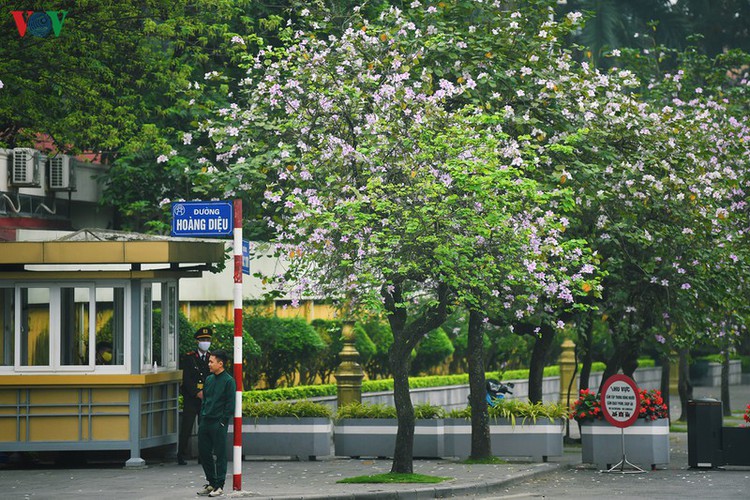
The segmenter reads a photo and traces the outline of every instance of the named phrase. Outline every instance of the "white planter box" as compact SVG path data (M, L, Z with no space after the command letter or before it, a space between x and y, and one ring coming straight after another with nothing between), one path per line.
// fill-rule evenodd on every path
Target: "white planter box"
M242 418L242 455L267 456L287 456L313 460L319 456L331 456L331 446L332 422L329 418L313 417L275 417L271 418ZM228 450L231 450L233 442L233 430L231 425L228 434Z
M658 464L668 464L670 460L669 447L669 419L658 419L654 421L639 420L631 426L624 429L625 443L625 454L628 461L644 468L653 468ZM612 425L605 421L595 421L581 424L582 452L582 462L595 464L601 469L606 469L622 460L622 440L621 429Z
M363 456L386 457L393 457L395 447L397 428L397 419L373 419L365 418L363 419L341 419L334 425L334 447L336 456L342 456L359 457ZM416 421L413 450L413 457L418 458L431 458L443 456L443 419L425 419Z
M529 420L523 423L521 419L516 420L516 425L512 425L508 419L490 419L490 436L493 455L501 457L531 457L534 461L546 461L549 456L563 456L563 438L564 422L538 418L536 422ZM444 427L446 456L468 457L471 452L471 424L469 420L463 419L446 419Z

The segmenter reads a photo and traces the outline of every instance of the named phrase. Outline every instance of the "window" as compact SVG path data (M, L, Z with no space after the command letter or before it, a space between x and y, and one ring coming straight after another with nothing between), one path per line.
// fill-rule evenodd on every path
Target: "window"
M97 287L95 308L96 314L96 325L95 364L102 366L120 366L125 364L125 289L121 287Z
M90 313L92 308L91 300L92 294L92 287L61 287L60 292L60 351L60 364L64 366L89 366L92 355L92 346L89 340L93 338L93 326Z
M144 285L143 294L143 371L152 370L154 364L162 368L177 369L177 345L179 324L177 312L178 300L177 281L166 281L164 282L156 282ZM156 308L152 305L153 301L159 302L160 307Z
M121 373L128 369L129 338L126 334L129 320L127 299L129 295L126 284L97 286L93 283L70 283L60 284L25 283L20 284L0 286L0 368L5 367L19 371L97 371Z
M14 288L8 287L2 287L0 290L0 366L12 366L14 363L15 313L15 292Z
M169 282L162 288L166 288L166 300L162 300L166 311L165 320L166 331L164 333L166 340L162 348L162 358L164 361L162 365L169 368L176 368L176 350L179 324L178 321L177 309L178 305L177 286L175 282Z
M45 287L23 287L19 289L20 299L16 306L19 311L20 324L19 361L19 366L50 366L50 289Z
M143 284L142 291L142 369L147 370L151 368L153 364L153 299L152 284Z

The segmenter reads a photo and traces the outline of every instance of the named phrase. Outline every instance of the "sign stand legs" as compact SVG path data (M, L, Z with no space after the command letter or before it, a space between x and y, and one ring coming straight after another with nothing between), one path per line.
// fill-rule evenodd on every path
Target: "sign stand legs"
M621 461L616 464L607 470L599 472L606 473L610 473L633 474L643 473L647 472L636 465L628 461L626 457L625 449L625 445L624 428L621 428L621 435L622 457ZM631 470L625 470L626 465L631 467Z

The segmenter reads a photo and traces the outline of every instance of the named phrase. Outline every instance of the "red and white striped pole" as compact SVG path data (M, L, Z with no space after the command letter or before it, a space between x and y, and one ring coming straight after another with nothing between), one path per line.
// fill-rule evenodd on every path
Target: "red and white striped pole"
M234 344L233 363L236 386L234 421L233 464L233 490L237 491L241 490L242 446L242 394L243 390L242 367L243 316L242 301L243 286L242 257L242 203L241 199L234 199L233 204L233 217L234 223L233 227L234 285L233 291L234 313Z

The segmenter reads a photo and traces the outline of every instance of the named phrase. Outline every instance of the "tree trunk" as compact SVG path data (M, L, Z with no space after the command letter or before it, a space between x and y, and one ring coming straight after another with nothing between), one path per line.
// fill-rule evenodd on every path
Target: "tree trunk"
M593 315L590 311L586 316L587 320L587 324L581 336L582 365L581 370L579 384L579 389L581 390L589 388L589 381L593 359L593 334L594 324Z
M413 473L413 441L415 421L414 410L410 397L408 376L411 364L411 353L418 345L420 340L430 331L440 326L445 320L448 314L448 304L449 290L443 283L438 284L436 292L437 302L407 324L408 312L404 306L403 283L396 281L390 287L385 285L381 291L386 309L390 313L388 317L394 339L389 351L389 361L394 381L394 402L396 407L398 426L391 473Z
M545 360L550 349L555 332L550 326L544 324L540 327L540 331L536 338L532 352L529 370L529 383L528 398L532 403L543 402L543 376L545 364Z
M730 363L729 349L725 348L722 353L723 357L722 361L721 378L721 396L723 411L723 415L727 417L731 416L730 396L729 385L729 371Z
M693 388L689 374L689 349L685 347L680 349L679 354L679 372L678 389L681 405L681 414L678 421L685 422L687 419L687 411L688 401L693 398Z
M640 353L640 346L643 339L637 335L633 335L626 340L623 344L623 355L621 365L623 372L623 374L631 378L634 378L634 373L638 367L638 357Z
M410 398L409 383L408 375L411 363L410 349L406 349L405 346L398 346L394 339L389 357L394 380L394 401L397 413L398 425L393 462L391 472L396 473L413 473L413 441L415 422L414 409Z
M614 351L611 357L607 361L598 390L599 394L606 380L613 375L617 374L621 366L623 354L622 351L623 348L622 343L614 342Z
M483 331L482 327L483 315L477 311L471 310L469 314L467 359L469 376L472 434L471 453L471 459L484 459L492 456L489 428L489 419L487 411L485 371L483 352Z
M665 353L661 358L661 376L660 389L664 403L667 407L668 419L669 417L671 421L670 400L670 365L669 356Z

